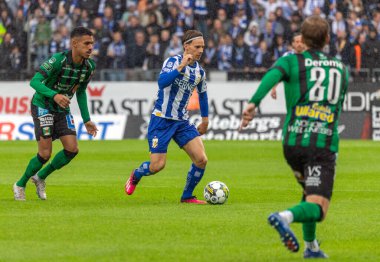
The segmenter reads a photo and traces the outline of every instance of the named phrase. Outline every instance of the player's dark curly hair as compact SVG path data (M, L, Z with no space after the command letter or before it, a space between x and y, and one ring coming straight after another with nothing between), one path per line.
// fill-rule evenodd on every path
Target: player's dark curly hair
M93 34L91 30L85 27L81 26L74 28L72 31L70 36L71 38L78 37L86 35L93 36Z
M188 40L190 40L197 37L203 37L203 35L200 31L196 30L189 30L185 32L183 37L182 40L182 44L184 45L186 43L190 43L193 42Z
M327 39L329 35L330 27L327 21L319 16L315 15L314 15L307 18L306 19L302 24L301 28L301 32L304 43L310 48L315 49L321 49L325 46L326 42Z

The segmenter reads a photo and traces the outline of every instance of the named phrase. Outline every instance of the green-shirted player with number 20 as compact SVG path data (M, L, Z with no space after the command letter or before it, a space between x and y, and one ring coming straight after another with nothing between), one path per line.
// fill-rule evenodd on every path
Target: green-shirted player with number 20
M305 244L304 258L327 258L326 254L320 250L316 237L316 223L322 221L326 216L332 194L339 140L338 127L338 122L348 84L349 75L346 66L340 61L323 53L322 49L329 41L329 25L326 20L318 16L311 16L306 19L300 28L303 41L307 48L303 53L281 57L263 78L257 91L253 96L243 112L241 125L240 129L246 127L254 117L256 108L264 97L278 82L283 81L286 101L287 114L283 129L283 145L284 155L296 178L303 188L303 197L301 203L284 211L271 214L268 218L268 223L277 230L284 245L293 252L297 252L299 248L298 240L289 226L292 222L303 223L303 237Z
M86 88L91 78L95 68L95 64L93 60L89 58L92 52L94 41L93 34L89 29L82 27L76 27L71 33L71 50L64 52L55 54L40 66L30 83L31 87L36 90L31 102L31 112L35 128L35 134L38 145L38 152L36 156L31 159L22 177L13 186L14 196L15 200L25 200L25 188L27 183L30 178L36 186L38 198L46 200L45 183L45 179L54 171L61 168L69 163L78 153L78 146L74 121L69 108L71 98L76 94L77 100L83 121L86 129L89 134L95 137L97 132L96 126L90 119L87 103ZM60 139L64 149L56 154L52 161L42 169L41 168L50 158L52 151L52 141L58 138Z

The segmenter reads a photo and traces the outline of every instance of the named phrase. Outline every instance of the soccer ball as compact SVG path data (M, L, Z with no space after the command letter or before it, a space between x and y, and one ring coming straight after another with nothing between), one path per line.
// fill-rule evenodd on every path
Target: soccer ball
M222 182L218 181L213 181L209 183L208 183L204 189L204 197L207 202L211 204L223 204L227 201L229 194L229 190L227 186Z

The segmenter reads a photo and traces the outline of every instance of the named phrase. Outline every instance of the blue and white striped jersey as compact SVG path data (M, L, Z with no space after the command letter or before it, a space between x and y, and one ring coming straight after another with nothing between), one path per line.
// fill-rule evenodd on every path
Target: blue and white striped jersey
M194 89L197 88L197 93L202 93L207 91L206 76L205 72L198 62L196 62L192 65L187 65L179 74L176 69L181 63L183 56L181 55L176 55L165 60L159 77L158 84L159 88L153 112L151 113L157 116L169 119L178 120L186 120L189 118L187 108L189 101Z

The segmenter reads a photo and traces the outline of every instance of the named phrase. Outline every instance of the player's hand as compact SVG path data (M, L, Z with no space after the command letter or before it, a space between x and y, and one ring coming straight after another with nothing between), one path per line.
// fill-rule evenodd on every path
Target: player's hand
M179 72L181 72L183 68L190 64L191 62L192 60L193 62L193 56L190 54L185 54L183 58L180 65L179 65L177 69L178 69Z
M277 96L276 87L273 87L270 94L271 97L276 100L277 98Z
M60 94L56 94L53 98L56 103L61 107L63 108L67 108L70 104L70 99L64 95Z
M202 122L198 125L197 129L200 134L202 135L206 133L208 128L208 124L209 124L208 120L202 120Z
M96 126L92 121L89 121L84 124L88 134L93 135L91 136L96 137L97 132L98 130Z
M249 103L244 110L242 114L241 125L240 123L239 131L241 131L244 127L248 126L249 122L253 119L256 113L255 108L256 110L256 105L252 103Z

